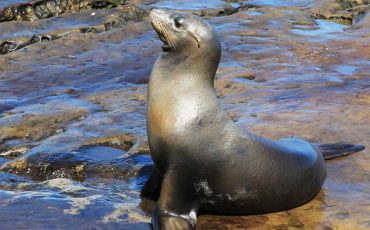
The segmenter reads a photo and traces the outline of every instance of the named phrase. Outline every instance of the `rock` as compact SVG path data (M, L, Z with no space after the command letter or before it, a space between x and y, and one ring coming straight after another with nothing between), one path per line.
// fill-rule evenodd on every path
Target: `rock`
M326 1L322 4L312 9L312 18L322 18L332 20L337 20L341 21L342 20L346 21L351 24L356 22L357 18L365 14L370 8L369 2L365 0L343 0L339 1L329 0L331 1Z
M18 176L13 174L4 172L0 172L0 189L3 190L13 190L20 189L22 190L33 189L36 187L35 183L30 180L23 177Z
M14 148L9 150L3 151L5 152L0 152L0 156L3 157L4 157L8 158L13 159L17 157L25 154L30 148L26 147L17 147L19 148Z
M43 180L57 178L67 178L82 181L85 179L85 172L84 172L88 159L84 157L69 153L52 154L42 153L38 153L31 156L28 155L24 157L5 164L0 168L3 171L17 174L23 176L29 177L35 180Z
M73 95L76 95L80 94L80 91L76 90L72 88L68 88L64 90L65 93Z
M182 0L174 1L162 0L149 5L149 7L160 8L167 8L171 7L173 9L192 13L202 17L206 16L207 17L214 17L230 15L238 12L239 8L234 5L229 4L219 0L213 1L211 5L210 2L200 2L196 1L192 2Z
M77 195L82 192L85 192L92 189L87 187L86 187L75 181L69 179L63 178L57 178L55 179L51 179L44 182L39 183L50 188L57 189L64 193L72 194Z
M21 33L23 36L17 36L13 37L5 36L8 40L3 40L2 36L0 36L0 54L6 54L33 44L60 39L64 37L69 36L72 34L87 33L99 33L117 28L123 27L130 21L136 21L141 20L147 16L147 12L134 5L123 5L110 10L102 10L97 13L87 10L78 14L82 18L86 17L86 22L70 26L65 29L60 29L59 26L54 27L53 24L57 24L55 18L40 22L35 23L36 25L43 24L45 26L42 30L38 30L38 34L33 34L29 36L25 36ZM75 14L67 14L65 17L56 17L61 21L70 19L74 21ZM59 15L47 14L46 18L55 17ZM32 20L30 21L38 20L38 18L32 19L27 18L23 20ZM5 29L0 27L3 30L7 30L6 25L4 25ZM61 1L69 1L67 0L58 0ZM32 28L32 24L28 27ZM96 20L91 20L92 17ZM97 2L103 2L102 0ZM16 9L14 12L18 12ZM72 56L66 56L70 58Z
M96 9L113 8L119 5L125 5L127 1L125 0L35 0L28 3L23 3L10 6L5 8L0 11L0 22L15 20L20 21L31 21L53 17L64 14L68 13L77 12L83 10L92 9Z
M241 92L244 88L245 90L245 85L241 83L234 82L229 80L216 80L215 83L216 94L218 97L222 97L228 94L232 93L236 93Z
M96 151L101 151L99 152L89 153L89 148L93 148L98 141L92 141L93 145L89 145L82 147L71 153L31 153L10 162L5 163L0 169L5 172L8 172L23 176L28 177L34 180L46 180L58 178L65 178L79 181L83 181L88 177L114 178L127 180L132 177L138 176L142 173L149 173L152 166L152 163L149 156L142 158L139 154L137 149L129 154L119 155L113 155L103 151L114 151L114 149L105 149L101 148ZM118 146L121 148L129 148L126 142L122 142L109 138L104 139L100 139L104 144L108 144L112 146ZM110 142L106 142L106 140L110 140Z
M0 23L0 110L0 153L7 155L10 159L1 157L0 185L2 228L17 229L27 228L30 222L35 229L55 228L77 229L82 225L88 228L115 229L151 229L148 223L153 207L147 208L140 204L140 189L150 173L152 165L146 135L146 100L147 82L153 65L161 50L161 43L146 20L147 10L158 0L144 0L145 7L122 5L120 1L95 1L95 8L90 4L68 9L74 12L54 12L58 7L51 7L51 17L39 20L33 9L10 21ZM364 1L251 1L244 3L228 1L237 11L226 12L223 1L200 1L188 0L187 4L198 7L189 11L202 15L214 27L222 42L223 52L215 86L221 105L241 129L246 128L257 135L277 139L294 135L315 142L345 142L368 145L370 111L369 80L369 27L368 4ZM307 229L367 229L370 203L368 198L370 165L369 150L328 162L328 177L322 190L315 199L293 210L263 215L230 217L210 215L200 215L197 229L223 228L236 229ZM337 24L323 19L336 17L348 25ZM2 11L2 16L13 17L11 11ZM169 7L182 1L166 1Z
M249 80L254 80L256 78L255 74L248 72L243 72L245 73L241 73L235 76L235 77L239 78L243 78Z
M76 110L68 111L62 114L48 115L40 115L26 114L18 121L0 127L0 143L5 140L12 139L26 139L34 141L38 141L64 131L67 124L72 121L77 120L87 115L88 111L81 109Z
M135 137L133 135L127 134L126 135L122 135L116 136L106 137L94 138L87 141L83 144L82 148L87 148L93 146L110 146L116 148L122 149L126 151L130 150L136 141Z

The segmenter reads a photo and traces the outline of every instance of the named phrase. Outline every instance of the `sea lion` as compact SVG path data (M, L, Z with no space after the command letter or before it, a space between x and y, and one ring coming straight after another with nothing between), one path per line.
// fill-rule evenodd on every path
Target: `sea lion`
M150 78L148 93L147 124L149 145L154 165L152 174L142 190L142 196L158 201L153 213L152 221L154 229L194 229L198 211L217 214L254 214L274 212L294 208L311 200L320 190L326 177L326 170L323 153L327 159L361 150L364 146L342 145L315 145L298 138L290 138L273 141L255 135L236 126L222 109L215 94L214 79L221 55L221 46L216 34L209 24L195 15L157 9L150 11L150 19L153 27L162 42L165 53L158 58L154 65ZM333 151L335 147L339 151Z

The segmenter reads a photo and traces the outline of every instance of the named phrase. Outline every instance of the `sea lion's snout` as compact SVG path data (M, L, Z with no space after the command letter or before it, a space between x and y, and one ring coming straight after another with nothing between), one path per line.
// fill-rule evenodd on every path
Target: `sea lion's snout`
M176 50L176 46L174 40L171 36L172 32L168 22L170 17L170 15L167 11L159 9L154 9L153 7L150 12L149 17L151 24L153 28L156 32L161 41L164 43L162 47L162 48L164 52L168 52Z
M152 8L150 11L149 17L151 21L153 18L157 18L161 16L161 15L165 15L168 13L164 10L160 9Z

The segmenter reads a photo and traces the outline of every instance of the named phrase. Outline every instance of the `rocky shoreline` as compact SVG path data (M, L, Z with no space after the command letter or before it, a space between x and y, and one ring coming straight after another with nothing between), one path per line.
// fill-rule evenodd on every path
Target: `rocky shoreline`
M200 216L197 228L202 229L288 229L369 229L370 159L369 151L370 121L370 45L369 0L284 1L189 1L55 0L34 0L0 5L0 179L1 229L21 228L32 222L40 229L87 227L142 229L149 229L151 202L140 200L139 192L152 167L146 137L145 114L147 83L153 63L161 51L161 44L147 20L148 9L155 7L171 8L195 13L205 18L214 26L221 39L223 52L215 86L218 97L231 118L240 126L265 137L278 138L295 135L317 143L346 142L368 145L365 151L348 157L328 162L328 178L323 190L312 202L293 210L265 215L236 217L214 216Z

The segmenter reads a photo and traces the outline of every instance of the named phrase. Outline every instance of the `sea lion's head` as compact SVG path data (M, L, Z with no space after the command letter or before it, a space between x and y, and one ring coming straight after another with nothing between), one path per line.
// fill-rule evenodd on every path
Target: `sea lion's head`
M152 26L157 33L160 39L164 44L162 48L164 52L180 52L184 50L190 50L190 52L203 51L211 48L216 53L220 48L220 43L213 29L209 24L199 17L195 15L187 13L182 13L177 11L158 9L152 9L149 15Z

